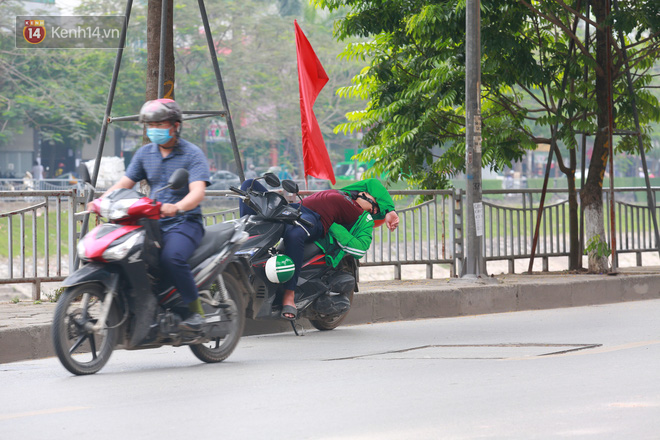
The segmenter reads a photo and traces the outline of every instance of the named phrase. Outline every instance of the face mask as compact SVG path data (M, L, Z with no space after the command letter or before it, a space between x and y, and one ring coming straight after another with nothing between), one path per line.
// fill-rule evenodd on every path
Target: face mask
M161 128L148 128L146 133L148 138L153 142L159 145L163 145L170 141L172 137L169 133L169 129Z

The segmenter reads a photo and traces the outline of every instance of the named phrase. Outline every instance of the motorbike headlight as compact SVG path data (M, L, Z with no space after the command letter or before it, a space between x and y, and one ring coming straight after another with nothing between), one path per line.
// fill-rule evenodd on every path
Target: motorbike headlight
M125 258L131 249L143 240L143 233L135 233L122 242L110 247L103 252L102 258L107 261L116 261Z
M81 239L77 244L77 254L80 260L84 261L88 261L88 259L86 255L86 250L83 239L82 241Z

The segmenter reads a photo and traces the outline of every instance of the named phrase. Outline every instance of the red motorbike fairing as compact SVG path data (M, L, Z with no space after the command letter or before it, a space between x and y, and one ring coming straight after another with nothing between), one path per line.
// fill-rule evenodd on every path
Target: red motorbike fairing
M325 254L319 254L303 264L303 267L306 267L310 265L325 265Z
M153 219L160 219L160 211L161 205L160 201L154 204L148 197L143 197L133 204L128 210L128 214L134 218L138 218L147 217Z
M136 201L128 208L127 215L123 218L114 220L114 223L123 224L132 223L141 218L158 219L160 218L161 202L154 202L150 199L146 197L142 197L140 198L135 198ZM92 211L98 214L101 214L101 208L102 198L97 198L92 203Z
M96 227L86 235L83 237L86 251L86 257L91 260L105 262L102 256L108 246L121 237L143 227L138 225L125 225L106 223Z

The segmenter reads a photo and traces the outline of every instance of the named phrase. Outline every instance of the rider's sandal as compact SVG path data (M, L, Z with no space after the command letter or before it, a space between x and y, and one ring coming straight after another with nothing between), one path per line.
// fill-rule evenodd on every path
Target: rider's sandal
M283 306L280 318L291 321L295 321L297 318L297 311L296 307L288 305ZM293 315L291 316L285 316L287 315Z

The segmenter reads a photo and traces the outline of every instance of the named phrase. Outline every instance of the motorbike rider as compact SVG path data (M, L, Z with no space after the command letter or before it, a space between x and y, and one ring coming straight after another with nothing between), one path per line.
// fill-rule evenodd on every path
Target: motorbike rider
M397 227L399 223L399 217L395 210L395 206L393 201L387 190L379 179L372 178L359 181L342 188L341 191L351 194L357 191L366 192L373 195L380 207L380 211L374 215L374 221L383 220L390 231L394 231Z
M370 178L369 186L363 185L364 190L357 189L349 190L327 190L318 192L305 198L302 202L301 217L312 223L312 227L305 228L307 232L297 225L287 225L283 237L283 242L286 254L293 260L295 268L293 277L284 284L281 318L294 321L297 317L297 310L295 306L295 289L303 261L304 244L314 242L327 252L335 242L342 252L348 252L357 258L363 257L371 243L374 217L384 219L391 231L398 227L398 216L394 210L394 204L392 198L379 180ZM241 189L246 190L251 187L256 190L265 192L266 188L258 182L247 180L242 184ZM341 258L341 252L326 256L330 263L335 266ZM256 214L253 210L240 202L240 215ZM366 191L367 187L378 194L378 198ZM388 208L388 213L381 212L381 203Z
M210 185L210 171L205 155L199 147L181 138L182 112L178 104L172 99L158 99L145 102L140 111L139 121L147 125L146 135L152 142L141 147L134 155L123 177L103 195L122 188L132 188L137 182L146 179L150 187L152 199L156 191L166 185L171 175L176 169L185 168L189 173L189 185L179 190L166 189L157 194L157 198L162 204L159 224L162 239L160 257L160 272L164 282L169 282L180 292L184 308L175 310L182 318L179 328L190 331L200 331L204 322L204 314L191 270L187 262L200 243L204 234L203 220L200 204L204 198L206 187Z

